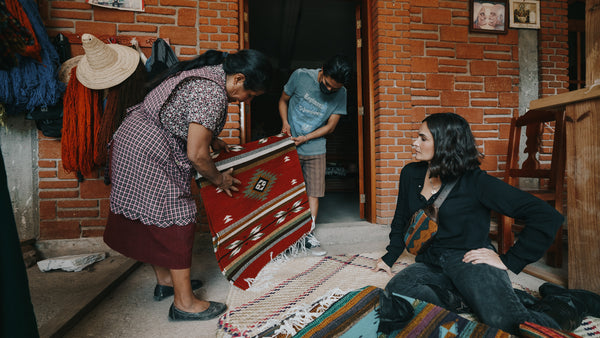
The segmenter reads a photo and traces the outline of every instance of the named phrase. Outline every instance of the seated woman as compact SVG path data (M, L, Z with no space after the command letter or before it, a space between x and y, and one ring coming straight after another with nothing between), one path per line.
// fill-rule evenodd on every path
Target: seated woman
M584 315L600 316L600 296L584 290L568 290L548 283L540 286L541 300L514 291L507 270L518 274L527 265L540 259L551 243L564 217L547 203L488 174L479 168L482 155L478 152L474 138L466 120L453 112L429 115L422 123L417 137L413 144L417 162L406 165L401 172L396 211L391 225L390 242L385 255L378 260L376 271L383 270L392 276L391 267L405 249L404 236L414 212L434 202L448 182L456 182L438 211L438 232L428 244L416 254L415 263L402 270L389 281L379 304L386 309L394 306L385 302L393 302L393 294L399 294L426 301L456 312L472 312L485 324L512 333L518 332L518 325L526 321L553 328L571 330L579 326ZM506 254L498 255L489 238L491 209L526 223L517 241ZM401 322L403 313L380 313L382 319Z

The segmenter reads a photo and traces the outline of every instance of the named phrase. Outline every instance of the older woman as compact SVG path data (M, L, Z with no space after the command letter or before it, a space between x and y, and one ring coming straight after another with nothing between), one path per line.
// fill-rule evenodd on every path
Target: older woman
M489 175L480 169L480 154L469 126L465 119L454 113L440 113L428 116L421 124L418 135L413 144L417 162L406 165L401 172L397 205L391 226L390 241L387 252L377 263L377 270L383 270L392 275L390 268L405 248L404 236L413 214L436 200L446 185L455 181L453 188L439 208L438 217L438 230L431 242L417 253L415 263L402 270L391 279L381 300L382 308L390 309L395 294L407 296L429 302L455 312L473 311L483 323L513 333L518 332L518 324L527 321L550 327L571 330L578 326L585 314L600 316L600 296L583 290L571 291L546 283L539 289L543 297L541 301L522 293L515 293L506 269L518 274L526 265L539 260L551 244L558 228L563 223L563 217L547 203L500 180ZM526 225L514 246L505 254L499 255L491 244L489 237L491 210L522 220ZM382 313L381 320L389 322L402 322L402 313Z
M129 109L127 116L115 134L111 143L110 176L111 181L110 208L104 239L109 246L127 256L153 265L157 280L154 295L156 301L174 294L174 301L169 311L169 320L208 320L216 317L226 310L226 304L199 300L192 291L202 285L200 281L190 279L190 273L197 206L191 196L192 171L196 170L231 197L240 181L232 176L232 171L219 172L210 156L211 150L227 150L227 145L217 137L225 126L228 102L247 101L265 92L269 85L272 68L267 58L258 51L244 50L231 54L211 50L192 60L178 63L150 85L150 91L141 103Z

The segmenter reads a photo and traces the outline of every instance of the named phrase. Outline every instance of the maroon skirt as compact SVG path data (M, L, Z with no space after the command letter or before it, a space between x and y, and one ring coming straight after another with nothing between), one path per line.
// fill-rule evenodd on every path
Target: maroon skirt
M126 256L142 262L170 269L186 269L191 267L193 241L194 241L195 222L184 226L173 225L165 228L151 225L146 225L138 220L131 220L120 214L116 214L110 211L108 217L106 228L104 232L104 240L107 245L116 251Z

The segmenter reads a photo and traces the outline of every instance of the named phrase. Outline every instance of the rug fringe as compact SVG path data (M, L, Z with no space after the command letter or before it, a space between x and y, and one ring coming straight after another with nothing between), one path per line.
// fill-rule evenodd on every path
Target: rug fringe
M294 314L280 323L279 328L274 331L274 336L278 337L282 335L291 337L322 314L349 291L344 291L338 288L329 291L320 299L316 302L310 305L300 305L290 308L289 313Z
M296 257L303 256L307 256L309 252L305 245L306 239L309 234L305 234L285 251L273 258L271 254L270 261L259 273L256 277L243 279L248 285L248 289L253 289L253 291L258 291L271 286L268 282L273 279L273 276L277 269L272 269L276 266L286 263Z

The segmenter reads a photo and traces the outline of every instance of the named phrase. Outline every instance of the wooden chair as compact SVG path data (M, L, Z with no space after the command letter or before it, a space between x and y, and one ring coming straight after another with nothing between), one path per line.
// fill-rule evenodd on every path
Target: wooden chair
M521 117L513 118L510 129L509 142L504 179L506 183L524 190L553 205L559 212L563 213L563 200L566 152L564 127L565 117L564 111L530 110ZM500 253L506 253L514 243L514 231L519 222L500 214L498 225L498 248ZM550 165L549 169L541 169L537 155L540 151L546 123L555 121ZM559 268L562 264L562 226L561 226L550 249L546 253L546 264ZM527 129L525 133L526 139L524 153L528 156L523 163L519 166L520 141L523 128ZM540 179L538 187L534 189L523 187L520 183L520 178L536 178Z

